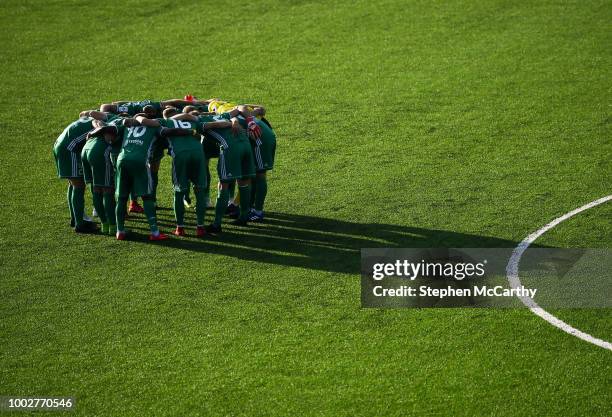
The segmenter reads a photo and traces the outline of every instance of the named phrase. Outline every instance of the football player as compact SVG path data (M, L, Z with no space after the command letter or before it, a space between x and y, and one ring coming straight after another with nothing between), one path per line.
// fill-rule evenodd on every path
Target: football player
M220 181L220 188L215 207L215 219L207 228L207 233L214 235L221 233L221 226L222 218L227 209L230 185L237 181L241 197L239 218L232 223L238 225L247 225L248 219L250 202L251 180L255 175L255 165L246 131L240 127L238 119L232 118L230 112L215 116L207 115L199 116L198 120L202 124L202 128L205 132L205 141L212 141L218 146L219 156L217 168Z
M171 107L193 105L207 105L209 101L195 100L191 101L182 99L169 99L171 100L155 101L150 100L132 101L117 101L107 104L102 104L100 107L100 111L114 113L126 113L131 116L144 112L151 118L160 116L164 108Z
M92 137L88 139L83 147L81 155L85 182L91 185L93 204L95 210L102 224L102 233L106 234L115 235L116 231L115 203L114 192L114 170L111 158L113 151L113 145L109 144L111 138L108 132L105 137ZM108 114L106 120L107 124L111 122L115 119L119 119L117 115ZM96 129L104 124L103 123L96 121L93 124ZM121 144L119 142L115 142L114 148L120 148Z
M218 98L212 98L202 102L208 102L208 111L217 114L221 114L225 112L229 112L239 107L242 109L241 113L246 116L253 116L261 120L271 128L272 127L269 121L265 118L266 110L264 106L257 104L237 104L233 102L225 101Z
M83 176L81 157L81 151L86 139L87 134L94 128L93 123L96 118L106 120L106 113L94 111L85 111L80 114L79 119L67 126L54 143L53 151L56 163L57 172L59 178L67 179L69 183L67 197L71 220L70 224L77 233L93 233L97 231L97 228L93 222L84 220L84 202L85 184Z
M104 112L117 113L124 113L130 116L134 116L143 112L147 118L151 118L160 117L164 108L171 106L180 106L182 107L190 105L204 107L208 106L208 100L184 99L171 99L160 101L145 100L137 101L116 101L109 104L102 104L100 110ZM159 164L163 156L163 150L152 155L151 168L151 172L155 185L157 185L158 179ZM129 213L144 213L144 208L138 202L134 195L130 195L128 210ZM153 198L156 203L156 196L154 192Z
M103 135L109 132L112 141L121 140L122 146L117 159L116 172L116 215L117 227L116 238L123 241L126 237L125 220L127 201L130 191L137 197L142 197L145 212L151 232L148 240L155 241L167 239L167 235L160 232L157 223L155 207L152 197L153 189L153 181L148 161L153 152L156 145L166 137L176 135L186 135L192 132L186 129L162 129L158 126L146 126L133 119L125 119L120 126L112 124L100 127L89 134L90 137Z
M240 106L233 102L225 101L218 98L212 98L208 100L208 111L219 115L227 112L231 112L240 107L240 113L245 117L253 116L259 118L264 121L267 125L271 127L269 123L265 118L266 111L263 106L255 104L245 104ZM231 217L235 218L239 217L239 212L240 194L235 192L235 182L229 185L229 199L226 213ZM252 128L257 129L257 125L251 124Z
M231 117L229 113L223 115L223 116L208 114L204 116L194 115L198 112L193 112L189 114L184 113L173 116L173 118L179 121L184 121L197 122L200 132L204 133L202 144L199 148L204 150L205 160L204 168L207 169L208 159L214 155L209 154L216 148L216 154L219 158L219 164L221 164L225 157L239 160L233 162L236 174L232 174L231 171L227 171L227 167L229 163L219 167L219 175L220 181L218 198L215 207L215 218L211 225L205 228L205 232L214 236L221 233L221 222L227 208L227 204L229 197L229 185L237 179L239 179L240 183L246 186L248 181L247 175L242 179L240 163L239 143L235 143L230 149L226 139L221 139L225 145L225 153L221 150L222 145L218 138L222 138L222 135L226 135L227 139L233 143L235 138L239 138L246 137L237 119ZM208 199L210 182L208 181L203 195ZM223 176L221 172L229 172L229 175ZM248 219L248 215L244 217L244 225ZM209 132L212 136L206 139ZM217 134L217 140L213 137ZM235 114L239 114L236 110Z
M206 207L205 199L207 182L203 151L199 139L199 131L198 124L193 121L185 120L178 120L179 112L176 108L170 107L163 110L163 119L147 119L144 115L136 116L136 120L144 126L187 129L188 134L180 136L174 136L168 137L168 147L172 160L172 177L174 189L174 210L177 225L174 234L178 236L185 236L185 228L184 217L185 213L184 196L188 190L190 182L194 185L194 190L196 198L196 208L197 224L196 233L197 237L203 237L205 233L204 219Z
M255 129L249 129L249 136L251 140L251 145L256 167L256 176L252 188L252 193L251 208L248 221L259 222L263 221L264 217L263 207L267 193L267 171L273 169L276 147L276 136L272 128L262 120L254 119L259 128L259 132ZM243 116L238 117L243 127L247 128L247 121ZM238 106L237 109L243 113L245 112L244 106Z

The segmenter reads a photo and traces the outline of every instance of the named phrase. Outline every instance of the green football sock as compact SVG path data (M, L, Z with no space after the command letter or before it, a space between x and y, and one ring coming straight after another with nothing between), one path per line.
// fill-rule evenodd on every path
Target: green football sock
M152 195L153 201L157 201L157 189L159 178L158 171L151 171L151 174L153 182L153 188Z
M156 234L160 232L157 225L155 205L152 199L148 198L147 199L143 199L143 203L144 211L148 221L150 228L152 234Z
M114 195L111 191L103 194L103 202L107 220L110 225L116 225L115 202Z
M177 226L184 226L184 219L185 209L183 201L185 194L186 193L175 191L174 196L174 209L176 221Z
M92 195L93 205L95 209L102 224L108 223L103 199L103 193L101 192L92 192Z
M214 226L220 226L224 215L226 211L229 198L229 189L221 189L218 196L216 200Z
M251 195L250 202L250 207L251 209L254 205L255 201L255 196L257 192L257 182L256 178L252 180L251 185L251 190L250 197Z
M248 219L250 209L251 205L251 185L239 186L240 198L240 220L247 221Z
M207 158L206 163L206 196L205 194L206 199L209 199L210 197L210 184L211 180L210 175L210 169L208 166L208 162L209 160Z
M197 187L194 191L196 199L196 208L197 226L204 226L206 207L206 203L207 199L206 190Z
M74 187L73 189L71 201L72 201L73 210L75 221L75 225L79 226L83 224L84 206L84 198L85 188L80 188Z
M267 177L259 177L255 179L256 187L254 202L254 208L259 211L263 211L264 204L267 193Z
M69 183L67 194L67 197L70 214L71 222L71 224L75 224L75 220L74 211L72 203L73 189L74 187Z
M125 218L127 214L127 198L118 198L116 205L116 222L118 231L125 231Z

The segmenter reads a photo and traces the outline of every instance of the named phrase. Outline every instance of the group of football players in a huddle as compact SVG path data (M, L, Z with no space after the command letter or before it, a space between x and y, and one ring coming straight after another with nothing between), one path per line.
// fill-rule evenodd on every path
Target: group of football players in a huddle
M97 224L85 214L85 189L89 183L93 201L94 212L100 220L102 233L116 236L119 241L127 238L125 219L128 212L144 212L151 230L150 241L163 240L169 237L159 231L156 218L157 204L157 190L160 162L166 152L172 159L172 182L174 191L175 235L185 236L185 209L191 207L190 189L192 185L197 219L196 237L221 234L222 219L226 215L236 218L231 223L244 227L250 222L259 222L264 220L263 207L267 192L266 171L273 169L276 146L276 136L270 124L265 118L264 106L248 104L240 105L218 99L201 100L189 95L181 99L158 101L116 102L101 105L99 110L82 111L78 120L66 127L55 143L53 150L59 177L69 180L67 197L72 226L77 233L98 233ZM205 226L205 213L210 204L211 179L208 161L218 158L217 167L219 181L213 221ZM137 201L142 198L142 207Z

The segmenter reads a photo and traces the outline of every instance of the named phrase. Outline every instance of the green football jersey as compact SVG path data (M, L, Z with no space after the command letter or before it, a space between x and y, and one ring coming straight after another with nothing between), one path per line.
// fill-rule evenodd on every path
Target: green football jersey
M202 148L198 137L190 135L184 136L176 136L168 137L169 150L171 154L176 154L180 152L201 152ZM201 131L201 124L185 120L166 119L160 121L161 125L168 128L194 129L199 132Z
M262 140L266 141L275 142L276 140L276 136L272 128L267 124L261 120L259 119L255 119L258 126L260 127Z
M123 119L117 115L108 113L105 122L107 125L120 126ZM101 142L105 142L104 137L95 137L86 141L85 146L84 144L83 149L92 149L96 143ZM121 142L117 140L113 146L117 149L117 153L119 153Z
M89 117L82 117L67 126L57 139L54 146L57 147L64 147L70 151L77 151L77 148L85 142L87 133L93 130L93 123L94 119Z
M110 113L106 113L106 118L105 122L108 123L110 123L119 119L123 119L118 115Z
M184 109L184 108L188 106L196 107L195 108L195 109L201 112L208 112L208 105L191 103L185 104L179 103L181 104L176 104L172 107L175 107L181 111L182 113Z
M136 101L128 102L121 104L117 105L117 113L126 113L132 116L138 113L143 112L145 106L149 105L153 106L158 113L162 112L161 111L161 103L159 102L148 100L144 100L140 101Z
M255 121L259 127L261 131L261 138L257 140L269 143L276 142L276 136L273 130L266 123L259 119L255 118ZM246 129L249 127L245 118L241 116L237 116L238 119L242 127Z
M118 135L122 138L121 147L121 151L118 157L118 160L126 159L135 160L146 162L154 153L156 143L160 141L160 127L137 126L127 127L121 125L118 129ZM161 124L164 120L159 120Z
M218 129L209 129L205 131L207 140L212 139L218 143L222 147L226 149L234 143L243 141L248 143L249 140L245 130L235 136L231 128ZM220 115L203 115L198 118L201 128L206 122L227 121L231 119L229 113L224 113Z

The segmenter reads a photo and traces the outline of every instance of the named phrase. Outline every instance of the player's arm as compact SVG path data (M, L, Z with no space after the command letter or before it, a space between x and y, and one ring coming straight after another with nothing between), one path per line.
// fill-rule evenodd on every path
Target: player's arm
M261 128L257 124L253 110L246 105L240 105L233 108L229 115L235 114L231 117L235 117L237 112L246 119L248 134L253 139L259 139L261 136Z
M100 125L102 126L95 127L92 131L88 132L86 136L88 140L96 137L100 137L104 135L105 133L116 132L116 127L111 125Z
M159 121L154 119L149 119L144 116L145 115L139 114L134 117L135 120L140 124L144 126L151 127L161 127L161 125Z
M118 107L123 104L129 103L129 101L113 101L115 102L102 104L100 107L100 112L114 113L116 114L120 113Z
M159 134L161 137L184 136L199 136L199 132L195 129L173 128L168 128L164 127L160 130Z
M208 122L202 123L202 129L205 130L217 129L230 128L234 125L233 124L230 120L224 120L222 121L218 121Z
M197 105L206 106L210 105L208 104L213 100L209 99L194 99L191 103Z
M112 143L116 141L118 131L117 126L113 125L102 125L87 133L87 140L90 140L96 137L103 137L107 142Z
M133 118L126 118L122 120L122 125L126 127L128 127L137 126L141 124L135 119Z
M244 129L240 119L237 117L233 117L229 120L232 124L231 128L234 135L235 136L236 136L241 133ZM250 132L247 132L249 136L250 138L251 136ZM241 121L244 122L244 120Z
M184 106L198 104L206 105L208 104L208 100L194 100L190 101L182 99L168 99L170 100L165 100L160 102L161 108L170 107Z
M264 106L257 104L245 104L237 106L242 112L242 108L250 108L250 112L252 116L258 117L262 117L266 114L266 110Z
M231 128L234 136L238 135L242 129L237 119L233 120L228 120L208 122L202 123L201 128L202 126L202 131L217 129Z
M161 125L161 123L157 120L148 119L142 116L137 116L136 119L144 125L152 127L161 127L159 134L161 137L180 136L187 136L191 135L194 136L198 136L199 132L195 129L177 128L169 128ZM182 119L176 119L179 120L184 120ZM178 116L182 114L176 115ZM150 122L156 123L154 124Z
M180 120L185 120L195 122L197 122L197 117L191 114L187 113L180 113L170 117L171 119Z
M238 108L240 106L237 106L225 113L229 115L230 118L236 117L240 115L242 115L245 117Z
M254 116L253 111L248 105L238 105L228 112L227 112L230 116L231 117L235 117L239 115L245 117L243 118L248 119L250 117Z
M87 111L83 111L80 113L80 117L89 117L93 118L97 120L101 120L103 121L107 119L107 115L105 112L93 110L85 110Z

